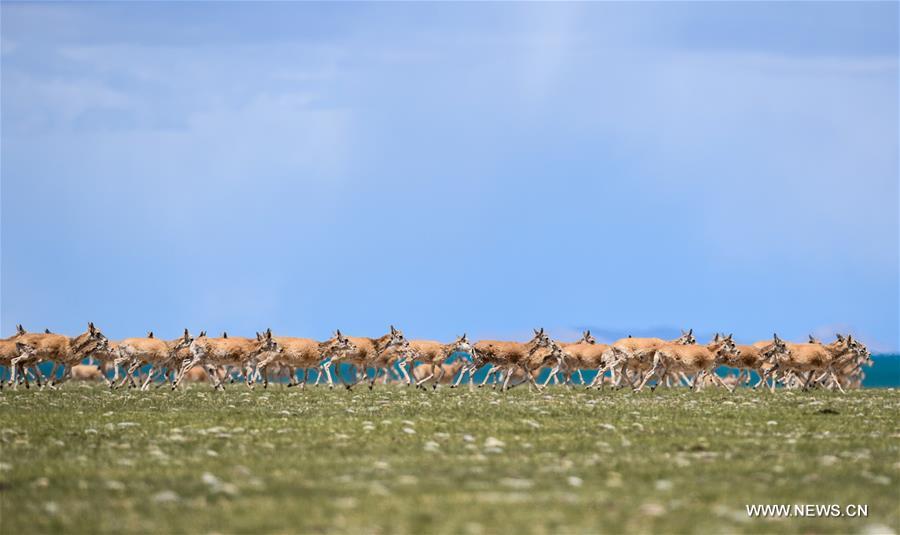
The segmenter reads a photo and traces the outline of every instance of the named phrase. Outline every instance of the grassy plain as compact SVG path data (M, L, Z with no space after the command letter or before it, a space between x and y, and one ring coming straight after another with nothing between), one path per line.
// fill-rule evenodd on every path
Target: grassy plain
M639 394L554 387L542 394L518 388L504 395L489 389L424 392L393 385L369 390L287 389L282 386L249 392L241 385L219 394L197 384L183 391L111 392L98 386L69 384L59 391L2 391L0 401L0 533L71 532L484 533L709 532L900 532L900 392L884 389L855 391L847 394L786 392L660 390ZM868 504L867 518L748 518L744 504Z

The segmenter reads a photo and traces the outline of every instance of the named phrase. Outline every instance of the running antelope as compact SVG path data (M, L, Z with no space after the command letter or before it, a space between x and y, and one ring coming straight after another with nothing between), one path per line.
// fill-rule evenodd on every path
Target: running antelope
M566 382L570 382L572 369L578 369L580 381L584 383L581 373L581 369L591 369L597 372L593 380L587 387L602 386L606 371L613 369L612 364L616 362L611 346L607 344L598 344L594 342L583 341L562 347L568 358L569 370ZM615 381L615 374L611 379Z
M505 372L506 376L503 388L508 386L510 375L515 369L526 363L540 349L550 347L550 340L542 328L534 330L534 337L526 343L490 340L483 340L474 344L472 353L473 359L471 367L475 369L491 364L492 368L480 386L485 384L495 368L499 371L501 380ZM535 383L530 368L527 372L526 380ZM464 373L460 373L461 378Z
M580 339L574 342L556 342L566 352L566 365L564 369L557 367L553 367L542 385L546 386L556 379L561 371L564 378L563 383L567 385L571 385L571 377L573 373L578 373L580 382L584 382L582 373L582 369L593 367L581 360L580 356L584 347L596 345L596 339L591 335L590 330L585 330ZM536 380L541 371L539 370L533 374ZM602 347L607 348L608 346L603 343ZM575 348L571 352L570 348Z
M771 358L775 370L783 370L794 373L800 376L806 374L802 387L804 390L808 389L813 379L818 372L825 371L830 378L834 379L839 389L844 392L837 377L833 367L846 365L854 356L858 356L860 352L857 346L853 345L852 335L846 338L840 337L831 344L811 343L796 343L784 342L786 350L773 354ZM774 379L770 389L774 391L775 386Z
M39 333L22 335L15 341L20 355L12 359L11 365L13 377L11 382L15 383L15 376L18 369L24 371L23 367L35 364L41 360L47 360L54 363L53 370L49 379L48 384L51 388L68 380L71 374L71 367L80 363L85 358L95 352L105 350L108 346L108 339L90 322L85 332L73 338L57 334ZM63 368L62 377L56 382L55 375L59 365Z
M357 348L353 351L347 351L331 359L332 363L344 362L355 365L357 369L355 382L345 382L346 389L350 389L360 382L360 373L364 380L367 376L366 371L369 366L375 368L374 376L369 383L370 390L374 385L380 370L384 369L386 371L390 364L396 356L395 351L408 348L409 343L405 338L400 330L396 329L391 324L390 332L376 339L365 337L348 337L350 341Z
M638 375L638 379L647 373L653 365L653 358L657 349L669 343L684 345L697 344L691 329L686 332L682 330L679 338L668 342L659 338L635 338L629 337L621 339L610 345L616 360L613 366L619 367L619 376L615 384L617 388L621 387L623 379L628 381L634 389L634 383L629 375L629 367Z
M722 364L737 369L739 372L736 381L737 385L745 384L751 380L751 372L756 372L759 378L758 382L752 387L755 389L765 382L772 370L773 365L770 361L770 356L773 352L780 351L782 342L777 336L771 341L760 341L751 345L741 344L735 344L735 348L739 351L735 354L727 354ZM721 336L717 333L716 337Z
M188 347L192 340L187 329L181 337L168 341L155 338L150 331L146 337L140 338L128 338L119 342L117 349L118 356L114 363L117 367L124 364L129 364L119 388L130 380L132 386L137 386L134 382L134 373L142 366L146 364L150 365L147 375L140 388L146 391L157 373L165 372L179 364L177 357L178 352Z
M215 390L224 389L223 383L219 378L217 368L225 366L235 366L244 372L246 381L250 386L254 372L253 358L264 352L273 350L273 341L271 337L261 340L239 337L208 338L205 332L201 334L190 342L189 346L192 358L183 365L171 388L176 389L187 370L197 365L201 365L206 369Z
M262 352L259 357L257 367L266 388L268 383L268 367L273 364L281 364L289 369L289 381L288 388L299 384L302 388L307 382L308 370L315 368L318 372L317 380L324 373L328 381L329 386L333 388L333 383L329 370L332 359L348 352L354 352L358 349L351 341L337 330L332 338L324 342L320 342L307 338L283 337L273 337L275 350L270 350ZM301 370L302 381L298 383L296 379L297 369ZM271 331L267 331L264 335L259 335L260 340L264 337L271 337Z
M714 369L729 358L739 354L739 350L736 349L731 335L723 337L717 336L706 346L693 344L671 343L664 344L656 349L653 359L653 365L650 372L646 374L637 391L641 390L653 378L657 378L661 382L667 373L673 373L687 382L693 390L698 389L704 376L708 376L730 391L734 389L725 384L719 376L714 373ZM687 378L688 374L694 376L692 381Z
M423 384L434 378L433 386L435 390L441 381L445 372L444 363L451 355L458 352L471 355L472 347L465 333L450 344L443 344L439 342L426 340L414 340L409 342L411 356L409 360L410 374L414 371L416 364L429 366L431 373L427 374L416 380L415 387L424 389Z
M8 369L12 375L11 367L13 359L19 356L19 350L15 342L28 332L19 323L16 327L16 333L11 337L0 340L0 365ZM27 378L27 373L30 372L34 375L39 387L41 386L41 378L40 371L35 367L22 370L22 375L26 385L26 388L30 388ZM3 381L0 377L0 389L3 389Z

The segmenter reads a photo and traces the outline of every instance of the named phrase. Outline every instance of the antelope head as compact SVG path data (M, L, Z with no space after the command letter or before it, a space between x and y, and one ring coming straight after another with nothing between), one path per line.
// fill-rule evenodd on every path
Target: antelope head
M733 333L726 336L717 334L708 347L715 355L718 361L727 362L740 355L740 350L736 348L736 346L733 340Z
M696 339L693 334L693 330L689 329L688 331L681 330L681 336L674 342L679 344L686 345L696 344Z
M548 347L550 351L547 356L544 360L544 362L551 359L555 359L560 367L565 363L567 356L568 356L564 350L556 341L550 340Z
M790 351L785 342L778 337L777 333L773 333L773 343L761 350L761 353L764 358L777 366L780 359L789 355Z
M391 325L390 330L389 337L386 344L382 350L382 351L393 348L400 348L404 349L408 347L409 343L404 336L402 332Z
M106 336L98 329L94 326L93 322L89 322L87 331L78 336L73 340L71 351L76 355L87 355L94 352L103 351L107 351L109 342Z
M451 353L458 352L471 353L472 349L472 345L469 341L465 332L464 334L458 337L452 344Z
M280 353L284 352L284 348L278 344L269 327L264 333L257 333L257 341L258 345L256 349L255 353L268 353L273 352Z
M175 343L173 347L173 352L179 351L189 346L193 340L193 338L190 334L188 329L186 327L184 330L183 336L175 340Z
M583 333L582 338L576 343L596 344L596 340L591 334L590 330L585 330Z
M202 330L197 337L191 339L188 347L194 359L199 359L208 352L208 339L206 331Z
M450 346L449 351L446 352L446 356L441 358L442 361L455 353L466 353L470 361L474 359L474 347L469 341L465 332L463 335L458 337Z
M340 356L349 353L357 352L358 348L349 338L343 335L339 329L335 331L335 332L332 338L320 345L320 351L323 356Z
M545 333L543 328L538 329L533 329L534 333L534 337L527 343L532 345L532 353L539 348L549 347L551 341L548 335Z

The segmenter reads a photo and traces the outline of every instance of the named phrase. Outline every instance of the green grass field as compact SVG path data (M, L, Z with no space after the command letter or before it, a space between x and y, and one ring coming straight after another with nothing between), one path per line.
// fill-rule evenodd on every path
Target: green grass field
M900 394L895 390L862 390L843 395L828 393L724 391L588 392L557 387L542 394L518 388L504 395L488 389L424 392L389 386L369 390L287 389L282 386L250 392L240 385L219 394L200 384L178 392L110 392L98 386L68 384L60 391L0 392L0 533L188 532L543 533L650 532L900 532ZM868 504L868 518L749 519L744 504Z

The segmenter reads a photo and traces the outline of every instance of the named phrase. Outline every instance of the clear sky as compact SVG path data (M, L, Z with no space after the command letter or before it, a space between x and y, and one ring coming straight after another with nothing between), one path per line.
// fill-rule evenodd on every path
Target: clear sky
M703 336L722 329L748 342L778 334L791 338L850 330L881 351L898 349L898 3L862 3L343 4L279 3L17 4L2 2L2 335L9 336L17 323L75 334L91 319L113 339L154 331L169 338L185 327L249 335L270 325L277 333L325 338L335 327L356 335L379 335L393 322L413 338L448 339L465 331L477 338L522 338L537 325L566 340L584 326L607 338L692 327Z

